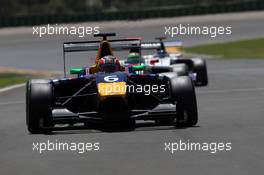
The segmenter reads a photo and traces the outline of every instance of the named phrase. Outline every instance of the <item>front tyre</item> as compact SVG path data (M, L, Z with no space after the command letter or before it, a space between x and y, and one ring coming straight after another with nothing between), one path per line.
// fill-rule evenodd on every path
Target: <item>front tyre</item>
M193 63L193 72L197 74L196 80L195 83L196 86L204 86L208 85L208 78L206 62L204 59L197 58L193 58L195 59L192 59Z
M184 127L190 127L196 125L198 121L198 117L197 104L195 91L193 83L191 79L187 76L183 76L179 77L175 77L171 79L171 90L172 98L176 103L176 117L177 123L176 121L175 126Z
M46 80L32 80L27 82L26 89L26 118L27 128L29 132L33 134L46 133L51 132L52 128L52 114L53 92L53 87L50 81Z

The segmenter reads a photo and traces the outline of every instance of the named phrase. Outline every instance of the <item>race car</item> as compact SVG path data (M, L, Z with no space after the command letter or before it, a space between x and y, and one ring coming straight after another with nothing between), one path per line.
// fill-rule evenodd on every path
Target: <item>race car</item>
M195 76L193 74L189 73L187 65L182 63L172 65L170 64L165 64L165 62L169 59L170 62L170 58L166 59L163 59L159 62L164 61L164 64L156 64L158 60L149 60L142 56L142 44L140 44L141 47L139 48L134 47L130 49L129 53L126 59L125 60L121 60L120 62L125 68L129 68L130 69L125 69L130 72L139 74L150 73L158 73L173 72L178 76L188 76L193 80L195 80ZM138 38L128 38L131 39L137 39L141 41L142 41L142 38L136 37ZM147 48L150 49L150 47Z
M142 58L140 50L131 49L129 54L128 55L126 60L121 60L121 64L126 68L129 68L125 70L127 70L131 73L143 74L148 73L156 73L156 74L160 73L171 72L175 73L176 76L188 76L193 80L195 80L196 76L190 73L189 74L188 68L186 64L176 64L172 65L168 64L164 65L160 64L161 65L155 65L156 61L150 61L143 58ZM166 61L164 58L162 61Z
M153 120L159 122L163 122L180 127L189 127L197 124L198 118L197 105L195 91L192 80L187 76L175 76L174 72L160 73L161 74L151 72L143 74L128 73L120 64L119 58L114 55L113 51L124 50L135 48L140 48L140 41L136 39L130 39L108 40L107 37L111 36L115 36L115 33L103 33L95 35L95 37L103 37L103 39L98 41L76 42L67 42L63 44L64 62L64 77L55 79L33 79L27 82L26 91L26 121L28 131L33 134L40 133L49 133L53 131L57 124L68 124L73 125L78 123L82 123L86 124L92 121L97 121L101 122L106 126L112 126L118 124L130 128L135 128L135 120ZM67 52L81 52L83 51L98 51L95 60L95 65L88 67L74 68L70 69L71 76L68 75L65 61Z
M146 60L145 63L149 65L158 66L167 66L171 65L184 64L187 66L186 70L191 78L193 79L196 86L204 86L208 85L208 79L206 62L204 59L200 58L187 58L182 55L181 50L182 46L182 42L178 41L163 42L163 40L167 38L162 37L156 38L159 42L146 42L141 44L143 50L144 49L155 49L157 50L156 54L149 55L145 55L142 57Z

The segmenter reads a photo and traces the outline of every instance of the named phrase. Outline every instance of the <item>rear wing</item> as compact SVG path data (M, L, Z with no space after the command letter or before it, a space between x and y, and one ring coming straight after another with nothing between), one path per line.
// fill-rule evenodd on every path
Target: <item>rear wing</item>
M182 49L182 42L180 41L166 41L168 42L163 42L164 46L166 50L166 52L171 53L181 53ZM148 50L158 49L162 49L163 45L162 47L162 42L144 42L146 43L141 43L141 49Z
M66 52L73 52L92 51L96 51L99 49L101 41L86 41L82 42L67 42L63 43L63 51ZM127 50L133 48L140 48L141 41L138 39L122 39L118 40L106 40L111 44L111 48L115 51Z
M147 50L160 49L161 47L161 43L159 42L144 42L146 43L141 43L141 49Z
M63 45L63 55L64 73L64 77L66 77L66 54L64 53L71 52L77 52L94 51L98 51L100 47L100 43L103 41L83 41L79 42L64 42ZM104 40L110 43L111 45L112 50L115 51L129 50L133 48L139 49L140 51L141 45L141 40L137 38L132 38L134 39L127 39L109 40Z

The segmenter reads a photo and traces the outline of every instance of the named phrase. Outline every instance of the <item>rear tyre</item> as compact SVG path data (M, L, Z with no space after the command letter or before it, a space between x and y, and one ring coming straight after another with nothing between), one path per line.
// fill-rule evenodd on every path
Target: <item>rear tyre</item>
M27 82L26 89L26 118L27 128L30 133L35 134L44 133L48 133L52 131L52 112L53 92L53 88L51 83L47 80L32 80Z
M195 59L192 59L193 63L193 72L197 74L196 80L195 83L196 86L204 86L208 85L208 78L206 62L204 59L197 58L193 58Z
M182 77L175 77L171 79L171 90L172 98L176 103L176 120L175 126L180 127L190 127L196 125L198 121L198 117L197 106L196 96L194 86L192 81L189 77L185 76L180 76Z
M126 120L122 122L124 123L122 123L125 129L132 130L134 130L136 128L136 124L135 119L126 119Z

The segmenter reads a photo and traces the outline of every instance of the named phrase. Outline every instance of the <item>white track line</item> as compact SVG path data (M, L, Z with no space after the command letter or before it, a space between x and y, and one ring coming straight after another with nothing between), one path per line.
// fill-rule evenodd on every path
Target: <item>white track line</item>
M8 102L0 103L0 106L8 105L12 105L21 104L25 103L25 101L15 101L13 102Z
M3 88L0 89L0 93L1 93L15 89L25 86L25 83L21 84L19 84L10 86ZM6 102L0 103L0 106L7 105L24 104L23 103L25 102L23 101L16 101L12 102Z
M0 89L0 93L1 93L12 90L18 88L25 86L25 83L21 84L19 84L10 86L3 88Z

